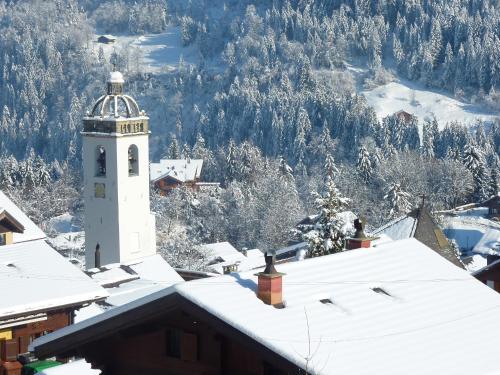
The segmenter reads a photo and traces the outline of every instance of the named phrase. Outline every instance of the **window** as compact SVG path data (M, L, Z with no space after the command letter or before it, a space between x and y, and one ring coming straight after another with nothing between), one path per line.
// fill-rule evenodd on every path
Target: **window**
M138 163L138 149L136 145L131 145L128 150L128 168L129 176L135 176L139 174Z
M170 357L181 358L181 336L182 332L180 330L172 328L173 329L167 329L166 334L166 355Z
M106 152L103 146L98 146L96 149L96 176L103 177L107 176L106 175Z
M0 246L5 245L6 245L6 234L2 233L0 235Z

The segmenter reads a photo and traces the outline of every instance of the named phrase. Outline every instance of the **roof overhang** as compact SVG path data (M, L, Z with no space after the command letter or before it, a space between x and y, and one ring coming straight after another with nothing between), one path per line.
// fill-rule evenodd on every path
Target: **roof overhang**
M8 232L23 233L25 229L23 225L18 221L10 214L5 210L1 210L3 211L0 211L0 233L8 231Z
M38 345L34 342L30 348L39 359L55 356L62 357L68 357L77 355L85 357L87 347L92 354L93 343L119 335L125 330L157 321L167 314L179 310L186 312L211 326L218 332L231 338L250 349L260 354L264 359L273 361L287 368L298 366L274 351L270 349L254 338L247 335L220 318L216 316L173 290L173 292L158 299L120 313L115 314L120 308L110 310L103 314L109 314L109 318L102 320L90 325L83 321L73 326L62 328L70 331L66 334L57 337L58 332L55 332L56 338Z

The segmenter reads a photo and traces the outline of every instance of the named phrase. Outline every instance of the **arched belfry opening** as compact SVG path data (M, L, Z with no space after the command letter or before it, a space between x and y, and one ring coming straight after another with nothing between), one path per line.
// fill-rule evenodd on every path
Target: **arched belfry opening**
M138 164L139 160L138 150L137 146L133 144L129 147L128 152L128 168L129 176L135 176L139 175L139 168Z
M106 151L104 147L100 145L96 147L96 176L101 177L105 177L106 175Z

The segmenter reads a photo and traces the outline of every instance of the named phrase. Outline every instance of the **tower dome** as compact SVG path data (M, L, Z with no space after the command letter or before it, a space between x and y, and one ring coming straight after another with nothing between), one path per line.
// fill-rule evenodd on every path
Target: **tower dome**
M123 94L124 80L122 73L114 71L110 73L107 83L107 94L100 97L96 102L88 117L113 118L130 118L142 116L143 114L140 110L136 101L128 95Z

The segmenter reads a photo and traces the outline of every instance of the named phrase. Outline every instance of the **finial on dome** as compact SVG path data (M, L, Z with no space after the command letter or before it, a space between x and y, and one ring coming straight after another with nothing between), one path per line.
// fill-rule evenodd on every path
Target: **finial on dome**
M112 71L109 76L108 82L108 95L119 95L123 93L123 89L124 81L123 74L118 71Z

